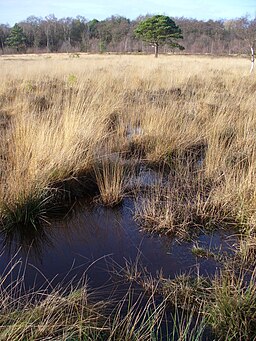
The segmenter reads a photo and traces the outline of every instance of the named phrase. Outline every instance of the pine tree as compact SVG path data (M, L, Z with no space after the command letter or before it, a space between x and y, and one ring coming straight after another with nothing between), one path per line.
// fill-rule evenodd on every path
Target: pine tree
M15 24L10 33L10 34L6 40L7 45L14 48L19 52L26 49L26 45L25 43L26 41L26 37L24 33L23 34L23 29L17 24Z
M167 44L171 47L175 47L182 50L185 48L180 45L177 42L178 39L183 39L180 28L176 24L170 17L163 15L157 15L150 17L139 23L135 30L135 35L139 38L146 42L150 43L155 49L155 57L158 57L158 48L162 45Z

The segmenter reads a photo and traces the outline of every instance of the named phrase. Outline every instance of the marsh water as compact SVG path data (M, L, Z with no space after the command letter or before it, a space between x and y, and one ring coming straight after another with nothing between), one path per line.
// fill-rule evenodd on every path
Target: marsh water
M118 284L121 291L125 268L135 264L144 271L156 277L160 272L166 277L172 278L181 273L199 273L203 275L214 275L220 264L212 258L199 258L190 251L195 243L208 250L220 250L229 252L234 239L224 232L215 232L207 234L199 234L194 240L180 242L172 238L148 234L140 230L133 218L133 199L127 197L118 208L106 208L100 205L91 205L79 204L63 221L57 221L45 226L34 240L11 240L7 242L2 239L2 252L0 266L0 272L5 278L4 285L8 285L17 277L24 277L24 284L27 289L36 289L54 286L60 282L63 286L73 280L78 281L85 273L91 288L105 288L105 295L108 295L113 285ZM16 264L10 273L8 272L14 264Z

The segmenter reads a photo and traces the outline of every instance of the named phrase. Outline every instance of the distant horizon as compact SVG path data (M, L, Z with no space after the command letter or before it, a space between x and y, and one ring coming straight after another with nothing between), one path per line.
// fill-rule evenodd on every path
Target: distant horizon
M226 20L238 18L247 15L256 16L256 5L255 0L216 0L211 3L205 0L194 0L192 4L190 0L181 0L176 4L170 4L170 0L146 0L142 3L137 0L122 0L121 2L117 0L112 0L111 4L106 4L106 0L97 0L93 1L81 0L72 0L72 2L65 0L60 1L52 0L46 0L42 1L34 0L0 0L1 11L0 14L0 23L12 26L16 23L23 21L32 16L43 18L53 13L59 19L69 17L75 18L78 16L83 16L89 21L93 19L102 20L106 19L112 16L121 16L134 21L138 16L161 14L179 18L182 17L204 21L213 20Z

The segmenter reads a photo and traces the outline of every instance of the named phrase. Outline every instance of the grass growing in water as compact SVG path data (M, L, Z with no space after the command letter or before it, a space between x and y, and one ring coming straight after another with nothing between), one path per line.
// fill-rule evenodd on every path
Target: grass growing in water
M29 71L24 73L25 68L18 67L19 63L24 63L17 58L1 61L4 65L0 90L0 118L7 122L0 126L3 142L0 147L1 181L0 206L4 208L4 203L15 207L19 200L18 194L37 187L43 192L53 183L64 181L68 178L98 167L106 150L101 146L108 145L107 154L116 153L140 162L157 164L167 161L175 177L168 192L162 195L171 197L166 201L161 199L160 221L152 226L155 230L167 232L186 233L188 224L220 226L230 220L246 225L254 224L255 196L254 172L256 161L254 131L255 123L255 79L245 75L247 68L245 59L236 58L216 58L185 56L163 56L152 64L146 56L81 56L71 62L62 54L49 59L39 57L25 63ZM103 203L112 206L119 202L123 195L122 165L105 165L96 171ZM192 173L201 168L201 181ZM153 214L145 211L145 216L155 219ZM81 67L86 62L86 72L81 73ZM70 83L69 74L77 81ZM130 146L136 140L139 146ZM152 209L156 200L152 199ZM209 192L209 183L213 184Z
M148 298L144 295L134 296L133 290L129 290L125 296L119 301L112 300L108 301L97 301L97 293L90 291L86 281L82 278L78 284L71 283L66 289L60 287L52 288L51 293L44 291L36 291L26 294L22 294L23 283L21 278L11 285L4 289L3 285L6 278L1 278L0 289L1 302L0 307L0 340L10 341L45 340L89 340L93 341L98 340L106 341L117 340L124 340L128 341L135 340L140 341L165 339L166 333L172 335L171 340L177 340L177 334L180 340L189 337L191 329L191 320L183 318L179 321L180 327L178 328L177 316L175 314L175 334L168 330L172 324L171 316L166 322L167 329L163 328L165 323L166 302L156 303L154 291ZM198 335L203 332L200 328ZM20 264L13 265L13 269Z
M96 177L96 181L99 189L100 195L100 201L103 205L112 207L118 205L122 200L124 196L126 182L125 175L126 177L125 167L121 163L120 157L113 161L109 160L103 160L99 166L94 167Z

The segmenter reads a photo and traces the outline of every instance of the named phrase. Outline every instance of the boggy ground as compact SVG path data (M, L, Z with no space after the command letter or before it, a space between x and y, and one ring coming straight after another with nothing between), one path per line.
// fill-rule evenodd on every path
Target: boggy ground
M177 238L181 241L192 237L194 233L215 229L231 229L240 235L234 255L223 261L223 270L210 283L200 278L177 277L176 281L160 278L152 282L155 289L178 309L182 308L191 312L191 304L180 304L180 300L194 299L193 308L213 330L219 339L236 340L252 339L256 336L254 275L256 186L255 177L256 79L248 72L249 61L239 58L214 58L202 56L161 56L157 61L148 56L79 55L81 57L64 55L1 56L0 115L1 142L0 151L1 173L0 211L2 231L8 233L34 234L39 224L50 224L50 217L66 214L75 201L89 195L94 201L111 207L120 203L125 195L135 197L134 218L144 230ZM158 173L157 178L149 184L138 181L141 169L155 169ZM195 247L194 252L201 256L212 256L205 250ZM147 278L139 284L151 282Z

